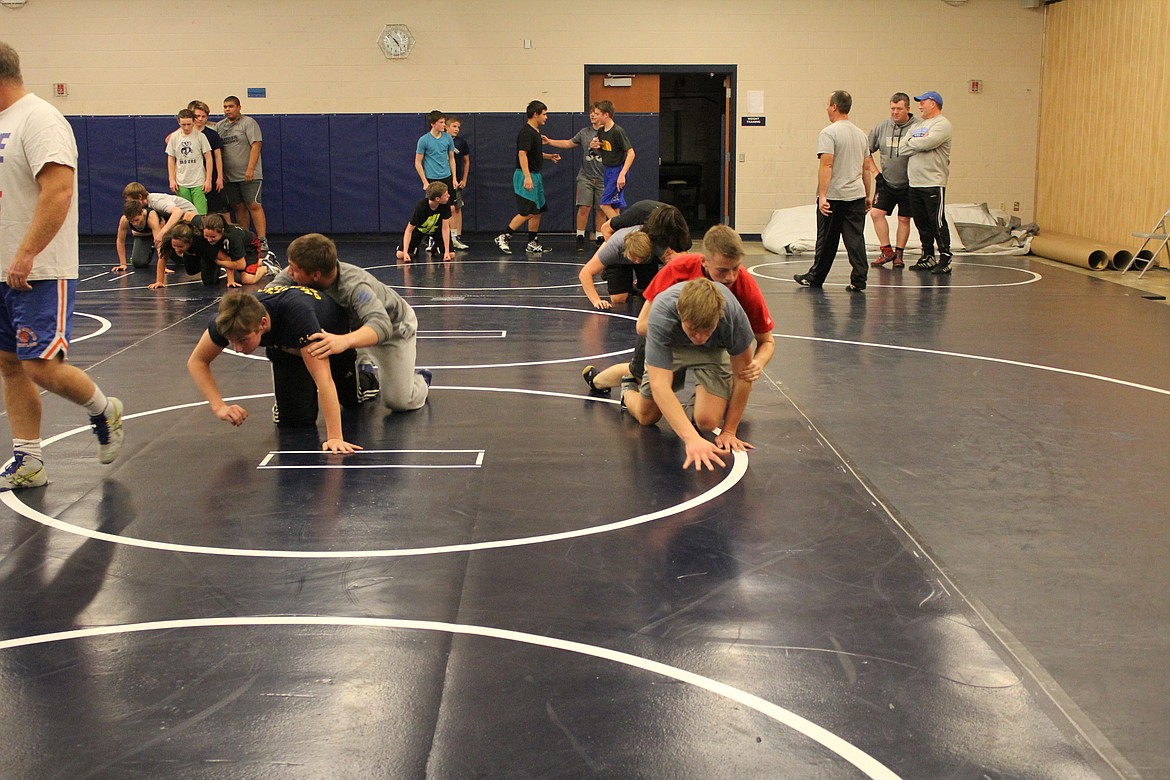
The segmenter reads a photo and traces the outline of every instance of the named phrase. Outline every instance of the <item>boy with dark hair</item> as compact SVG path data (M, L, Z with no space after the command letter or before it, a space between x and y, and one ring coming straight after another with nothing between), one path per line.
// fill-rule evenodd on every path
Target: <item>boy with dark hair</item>
M444 182L450 190L454 187L455 155L455 144L446 131L446 117L441 111L435 110L429 113L426 118L429 131L421 136L416 144L415 167L425 191L432 182Z
M177 117L180 129L169 137L166 148L169 182L171 191L191 201L200 215L207 213L207 194L212 188L213 157L208 139L195 128L194 112L186 108L179 111Z
M415 369L417 318L412 308L396 292L363 269L353 265L339 262L335 244L324 235L314 233L298 237L288 247L288 266L275 279L271 285L297 284L322 291L342 307L349 319L349 333L319 333L310 348L311 355L322 358L354 349L358 351L360 372L376 376L380 368L380 391L383 406L394 411L416 410L425 404L431 381L431 371Z
M155 250L162 236L161 223L156 212L145 207L139 201L125 201L122 216L119 221L116 238L116 249L120 263L111 270L116 273L127 271L126 245L128 237L132 244L130 255L132 265L136 269L148 267Z
M315 425L319 407L324 412L326 437L321 450L334 453L351 453L363 448L343 439L339 396L335 376L345 365L345 360L323 361L311 355L309 350L313 336L327 330L345 331L345 314L336 303L314 290L295 287L271 287L256 294L230 293L220 301L218 314L212 319L187 361L187 369L216 417L239 427L249 415L243 407L224 401L209 366L228 346L240 354L249 354L263 345L272 364L275 397L274 422L283 427L294 425ZM347 363L353 366L351 354Z
M448 204L450 192L446 184L440 180L429 183L425 191L425 197L416 203L404 231L403 242L396 248L396 258L409 264L420 249L424 237L430 240L433 254L437 256L441 253L444 260L449 261L455 257L451 249L451 233L450 228L451 208ZM435 241L437 234L442 240L442 247Z
M451 230L451 248L457 250L466 250L470 248L459 238L462 231L462 211L464 203L464 191L467 187L470 165L470 147L467 141L461 137L461 121L459 117L448 117L446 124L448 133L451 138L455 148L453 176L454 184L451 203L452 207Z
M622 402L639 423L648 427L664 417L686 446L685 470L693 462L697 470L725 465L718 455L753 447L735 435L753 384L738 377L751 361L752 329L740 304L726 286L701 278L671 286L646 307L650 311L645 322L639 321L639 333L646 338L646 371L638 389L624 389ZM693 426L676 395L676 377L684 380L686 370L694 372L696 382ZM720 429L713 444L696 431Z
M182 221L187 221L198 214L194 205L188 200L173 194L161 193L149 193L145 186L137 182L131 182L124 187L123 194L123 201L135 201L157 213L161 223L160 233L165 233Z
M552 251L539 243L539 229L542 215L547 209L546 197L541 172L545 158L558 164L561 155L544 153L542 149L543 143L540 129L547 122L547 105L538 100L532 100L526 108L526 122L517 136L517 164L513 178L513 187L518 208L517 213L509 222L506 230L495 238L496 245L503 253L512 254L508 242L512 237L512 233L527 222L529 241L525 252L537 254Z
M612 219L626 206L624 192L627 174L635 158L635 153L628 136L624 130L614 122L615 107L611 101L603 100L591 104L591 112L594 108L601 113L601 126L597 132L601 155L605 170L604 189L601 199L601 206L606 216Z

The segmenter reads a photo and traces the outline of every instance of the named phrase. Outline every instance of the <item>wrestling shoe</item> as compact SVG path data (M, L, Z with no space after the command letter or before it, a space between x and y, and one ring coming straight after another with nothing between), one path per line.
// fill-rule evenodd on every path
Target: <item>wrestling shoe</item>
M933 255L923 255L918 262L911 266L911 270L922 271L928 271L934 268L939 263Z
M48 481L46 472L42 461L23 452L15 452L11 463L0 474L0 491L14 490L44 486Z
M820 288L822 285L811 280L809 274L798 274L793 276L793 278L799 285L814 288Z
M582 253L584 250L585 236L582 234L578 234L575 241L576 249L577 253Z
M378 397L380 390L380 382L378 376L376 364L367 357L362 357L357 364L358 374L357 378L358 382L357 394L359 402L363 403Z
M610 388L599 388L594 384L594 380L600 372L594 366L590 365L583 369L582 373L582 377L589 388L590 392L608 396L610 393Z
M116 459L122 446L124 437L122 426L123 403L115 397L109 397L106 412L100 415L90 416L90 425L98 440L99 446L99 461L104 464L110 464Z
M526 252L533 254L541 254L553 251L551 248L543 246L536 239L528 243L526 247Z
M895 249L895 256L892 264L893 268L904 268L905 265L903 255L903 249Z
M260 251L264 253L270 253L269 245L266 237L259 237Z
M274 424L279 424L280 420L278 404L274 402L272 409L272 420Z
M866 289L864 285L861 286L851 283L844 288L851 292L862 292Z
M464 251L469 249L470 247L461 240L458 235L453 235L451 238L451 245L453 249L460 251Z
M880 267L896 260L896 255L892 248L888 247L881 247L879 258L871 262L871 265L875 267Z
M948 275L952 272L951 257L946 255L941 255L940 262L931 269L932 275Z
M269 275L274 277L282 272L283 268L276 262L274 253L269 252L265 258L260 262L267 268Z
M431 386L433 378L433 372L424 368L416 368L415 373L422 376L428 388Z
M507 233L502 233L497 236L494 241L499 250L507 254L513 253L508 244L508 241L511 236Z

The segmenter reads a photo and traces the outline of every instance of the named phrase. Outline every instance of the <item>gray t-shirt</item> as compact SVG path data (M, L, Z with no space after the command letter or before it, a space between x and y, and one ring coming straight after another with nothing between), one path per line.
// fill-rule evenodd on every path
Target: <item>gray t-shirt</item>
M220 136L224 145L222 151L224 177L226 181L237 182L244 182L252 144L263 139L262 133L257 122L249 116L243 115L240 119L233 123L226 119L217 122L214 128ZM258 158L253 176L254 180L262 180L262 158Z
M862 178L864 160L868 155L868 140L865 133L848 120L837 120L823 129L818 138L817 155L828 154L833 155L833 165L827 195L830 200L850 200L865 199L865 188Z
M673 369L673 347L678 346L695 346L683 330L677 309L679 297L687 282L680 282L659 293L653 300L647 322L648 330L646 341L646 365L658 368ZM755 339L749 320L740 303L725 285L716 284L726 303L723 315L704 347L714 350L725 350L732 355L740 354L749 348Z
M584 159L578 177L583 179L604 180L604 166L599 149L591 149L590 145L597 136L597 131L590 127L584 127L570 140L584 151Z

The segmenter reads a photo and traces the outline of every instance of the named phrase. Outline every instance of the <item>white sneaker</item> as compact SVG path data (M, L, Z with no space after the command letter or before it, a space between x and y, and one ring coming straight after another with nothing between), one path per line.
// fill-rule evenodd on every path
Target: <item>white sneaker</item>
M91 427L99 442L99 461L104 464L110 464L116 459L123 443L124 435L122 429L122 423L123 403L115 397L109 397L107 410L107 414L89 416Z
M44 486L48 481L43 462L22 452L16 452L10 465L0 473L0 491L14 490Z
M469 246L460 240L460 238L456 235L451 236L451 246L456 250L468 250Z
M508 244L508 234L502 233L495 238L495 244L503 253L511 254L512 251Z

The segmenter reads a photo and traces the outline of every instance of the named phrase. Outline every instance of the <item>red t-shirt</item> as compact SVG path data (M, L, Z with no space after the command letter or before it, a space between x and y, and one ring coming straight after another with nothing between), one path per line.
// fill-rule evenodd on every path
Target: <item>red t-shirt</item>
M734 283L728 287L744 309L754 333L767 333L773 330L774 322L768 311L766 303L755 279L745 268L741 268ZM702 263L703 255L695 253L677 254L664 266L660 269L643 293L647 306L656 295L674 284L704 277Z

